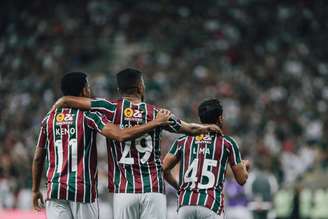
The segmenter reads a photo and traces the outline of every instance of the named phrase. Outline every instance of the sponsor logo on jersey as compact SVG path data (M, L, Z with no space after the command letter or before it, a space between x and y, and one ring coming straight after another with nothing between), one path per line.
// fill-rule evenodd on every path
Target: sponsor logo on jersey
M195 137L195 143L198 144L204 143L205 144L210 144L212 143L212 139L210 135L208 134L206 135L202 134Z
M144 112L136 109L128 108L126 108L124 111L124 120L129 121L142 122L143 120L142 115L143 113Z
M64 114L66 113L59 113L56 117L56 121L57 125L69 125L73 124L73 114L68 113Z

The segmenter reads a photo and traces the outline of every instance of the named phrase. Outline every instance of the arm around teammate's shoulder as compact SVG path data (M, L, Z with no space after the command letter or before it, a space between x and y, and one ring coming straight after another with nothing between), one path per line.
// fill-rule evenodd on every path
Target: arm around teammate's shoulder
M118 141L122 142L136 138L160 126L164 126L168 124L169 124L169 120L171 116L171 115L170 111L164 110L160 110L155 119L145 124L127 128L122 129L117 126L110 123L108 123L102 128L101 133L105 136Z
M212 132L221 134L222 136L222 131L217 125L213 124L204 124L192 123L188 123L184 121L181 121L181 127L179 131L179 133L182 133L190 135L197 135L204 134Z
M56 102L52 108L66 108L64 107L71 108L75 108L83 110L90 110L91 108L91 103L92 99L90 98L83 97L69 96L64 96L60 98L56 101Z

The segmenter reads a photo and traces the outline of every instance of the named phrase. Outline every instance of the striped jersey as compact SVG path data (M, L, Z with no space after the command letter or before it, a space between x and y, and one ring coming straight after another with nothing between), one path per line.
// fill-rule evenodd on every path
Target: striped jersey
M96 137L96 133L101 131L108 121L105 117L103 117L98 113L86 111L81 111L77 109L63 108L50 111L44 119L43 119L39 136L37 147L46 149L47 183L47 199L55 199L68 200L78 202L89 203L94 201L97 196L97 160Z
M140 193L155 192L164 193L164 184L162 166L160 155L160 135L163 128L159 127L140 137L131 141L119 142L111 139L107 139L108 157L108 184L109 192L120 193ZM107 119L123 128L144 124L155 119L158 111L153 105L142 102L135 104L126 99L109 100L101 99L96 99L91 102L91 110L100 112L107 117ZM177 132L181 126L181 122L173 116L171 119L171 124L164 128L171 132Z
M241 163L241 157L238 146L235 140L228 136L222 136L215 134L206 134L208 135L190 136L184 136L177 139L171 147L169 153L175 156L179 161L180 166L179 175L179 194L178 203L179 207L188 205L191 206L201 206L206 207L220 215L224 208L223 185L228 161L231 166Z

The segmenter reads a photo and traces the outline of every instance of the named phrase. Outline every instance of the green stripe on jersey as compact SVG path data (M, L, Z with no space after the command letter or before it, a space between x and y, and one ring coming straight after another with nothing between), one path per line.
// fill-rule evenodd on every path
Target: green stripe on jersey
M143 188L142 188L144 193L151 192L151 176L150 169L148 165L148 162L147 162L144 164L140 163L141 175L143 183ZM144 123L147 123L147 114L148 114L146 105L145 103L141 103L139 107L140 108L139 110L145 113L143 113L144 118L143 119ZM153 143L153 136L151 136L152 138L152 145Z
M92 130L86 125L85 124L85 129L84 134L85 132L84 140L85 138L84 159L84 167L85 185L85 190L84 192L85 202L90 202L91 198L91 184L89 184L93 182L91 182L90 169L90 165L91 147L91 140L93 137Z
M224 136L225 139L232 144L233 149L234 150L230 152L233 153L234 153L234 157L236 158L237 163L240 163L241 161L241 156L239 150L238 144L237 143L232 137L228 136Z
M68 186L68 199L71 200L75 200L76 192L76 182L77 168L76 171L72 171L72 149L70 146L69 151L69 155L71 163L69 163L69 168L71 169L67 170L71 173L69 175ZM69 140L73 139L77 139L77 134L78 128L77 130L78 118L78 110L74 109L72 109L71 112L72 115L76 117L73 119L74 123L68 128L74 128L75 130L75 132L73 134L70 132ZM78 155L76 154L76 158L78 159ZM78 149L76 149L76 153L79 151L78 150ZM78 146L77 144L76 146Z
M126 180L127 178L127 185L126 190L129 194L130 193L134 192L134 185L135 185L133 172L132 167L132 165L130 165L122 164L124 165ZM124 99L123 102L122 112L121 112L123 116L122 115L123 121L121 121L121 125L122 123L124 128L125 126L126 125L130 125L130 122L123 119L125 118L124 114L124 110L127 108L132 108L132 104L131 102ZM131 143L131 147L135 147L135 141L134 139ZM131 156L131 148L128 155L130 158Z
M182 201L182 205L189 205L190 199L191 201L191 196L192 192L189 190L185 190L185 193Z
M117 106L113 104L108 101L107 101L104 99L95 99L97 100L92 100L91 103L91 108L104 108L111 111L115 111L116 107Z
M54 175L51 183L52 183L51 199L52 198L59 199L59 186L60 174L57 172L61 172L57 169L59 168L58 159L59 155L58 154L58 147L56 147L60 144L56 144L56 141L61 140L62 135L56 135L56 128L61 128L59 127L61 126L57 125L56 120L57 115L63 112L63 109L58 109L55 114L55 115L53 119L53 132L54 137L55 157L56 166ZM62 145L61 143L60 145Z

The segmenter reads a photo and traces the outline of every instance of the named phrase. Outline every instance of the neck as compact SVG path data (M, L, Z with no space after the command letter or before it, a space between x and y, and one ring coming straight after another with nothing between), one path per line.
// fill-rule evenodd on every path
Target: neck
M141 96L137 94L130 94L128 95L123 95L123 98L128 100L133 103L140 103L142 100Z

